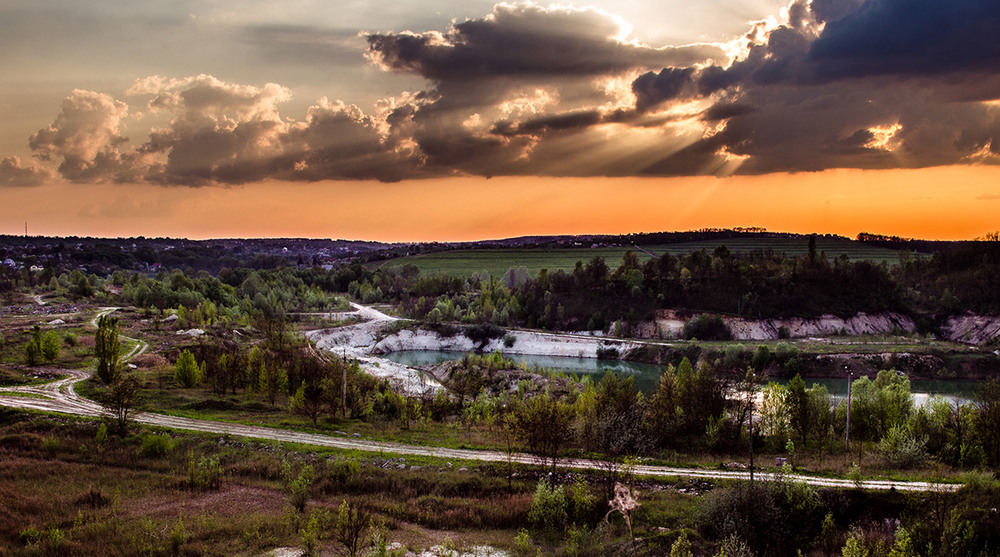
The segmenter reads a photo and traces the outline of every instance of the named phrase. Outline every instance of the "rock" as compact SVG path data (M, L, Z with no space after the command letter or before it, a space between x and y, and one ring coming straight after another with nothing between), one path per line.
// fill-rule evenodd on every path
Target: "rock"
M176 321L180 318L176 314L172 314L163 319L163 322L171 322Z
M410 467L410 471L417 471L421 470L421 466L417 465L413 465Z
M51 321L46 324L50 325L61 325L67 323L62 319L58 318L56 319Z

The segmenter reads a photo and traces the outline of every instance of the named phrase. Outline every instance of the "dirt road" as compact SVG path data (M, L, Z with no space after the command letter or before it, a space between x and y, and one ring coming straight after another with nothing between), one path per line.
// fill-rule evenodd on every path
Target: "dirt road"
M509 459L515 463L540 464L538 457L516 453L512 455L503 452L415 446L348 437L308 433L264 427L170 416L153 413L140 413L134 418L137 423L176 429L333 448L405 455L414 455L485 462L505 462ZM77 394L73 388L76 383L88 377L89 373L67 370L67 377L44 385L0 388L0 405L11 407L94 417L104 415L103 409L96 403ZM641 465L636 467L636 474L651 476L717 479L749 479L749 473L744 471L729 471ZM859 483L865 489L912 491L954 491L959 485L885 480L867 480ZM791 474L784 477L819 487L851 488L856 486L855 482L845 479L821 478ZM602 462L580 459L561 460L559 466L580 469L597 469L602 467ZM773 475L759 471L755 477L768 480Z

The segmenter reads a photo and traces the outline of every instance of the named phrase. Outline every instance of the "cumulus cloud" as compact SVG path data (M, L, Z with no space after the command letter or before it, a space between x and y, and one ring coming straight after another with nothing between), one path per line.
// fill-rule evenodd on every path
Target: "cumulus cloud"
M58 170L65 178L76 181L113 182L147 182L168 185L201 186L215 184L238 184L267 179L289 180L362 179L397 180L420 173L406 139L393 130L403 128L413 106L397 107L387 100L376 114L366 115L357 107L322 99L310 108L301 122L282 117L278 106L292 97L288 88L272 83L260 87L228 83L207 74L173 80L157 76L137 80L126 94L147 99L141 109L130 113L128 105L105 94L76 90L63 102L63 110L53 124L31 136L30 146L41 160L61 159ZM145 141L132 143L122 135L123 122L131 117L139 118L143 113L165 121L165 125L151 128Z
M129 139L122 135L122 124L128 113L128 105L106 94L75 89L63 102L61 112L51 125L38 131L29 138L29 146L41 160L62 159L57 171L71 181L102 181L113 178L125 181L137 179L140 165L137 153L122 153Z
M287 87L271 83L260 86L229 83L207 75L170 79L156 76L137 81L126 94L130 104L96 91L72 91L52 124L31 136L29 143L39 161L56 163L63 178L76 181L137 181L195 186L269 180L374 179L388 181L447 175L685 175L811 171L832 168L905 168L947 164L994 164L1000 161L1000 77L999 6L993 0L794 0L777 16L753 23L745 35L725 44L654 46L637 41L623 20L595 9L500 3L484 17L455 21L445 30L362 33L369 61L384 71L409 74L425 80L424 90L384 99L369 109L327 99L319 99L297 120L279 110L293 95ZM253 31L290 57L300 48L312 59L342 56L351 37L318 29L272 28ZM44 168L7 158L0 167L0 183L30 185L44 179ZM140 131L137 122L156 121Z
M711 58L722 59L725 54L713 44L655 48L629 39L630 28L626 22L598 10L556 6L544 7L529 3L513 4L502 3L495 6L493 12L484 18L455 22L447 32L403 33L372 33L367 36L370 58L390 70L416 73L431 79L466 80L503 76L552 75L587 76L626 71L638 67L694 64Z
M37 163L23 164L18 156L0 159L0 187L30 187L40 185L53 178L54 173L46 168L41 166Z

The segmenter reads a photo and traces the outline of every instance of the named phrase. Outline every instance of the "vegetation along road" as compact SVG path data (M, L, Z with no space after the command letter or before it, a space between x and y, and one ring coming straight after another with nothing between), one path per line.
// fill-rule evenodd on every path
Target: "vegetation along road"
M135 416L136 423L168 428L350 450L487 462L512 462L524 464L537 464L541 461L535 456L517 453L509 454L504 452L427 447L375 441L360 438L326 435L231 423L178 417L154 413L140 413ZM65 370L67 377L40 385L0 388L0 405L24 409L71 414L89 417L100 417L107 414L100 404L78 395L73 388L75 384L90 376L87 372ZM960 484L940 484L929 482L885 480L864 480L857 482L848 479L826 478L787 474L785 478L820 487L844 488L861 487L865 489L912 491L953 491L959 489ZM645 465L637 465L634 472L639 475L715 479L749 479L749 472ZM564 467L582 469L607 468L606 464L598 461L579 459L565 459L560 462ZM757 479L770 479L774 475L764 472L757 472ZM134 356L142 352L141 342L129 355Z

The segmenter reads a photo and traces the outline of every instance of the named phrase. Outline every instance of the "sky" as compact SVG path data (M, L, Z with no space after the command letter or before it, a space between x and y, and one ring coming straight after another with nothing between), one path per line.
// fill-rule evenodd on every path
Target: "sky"
M616 233L756 226L778 231L854 235L861 232L939 239L967 239L1000 229L1000 70L1000 5L993 0L659 0L578 0L573 3L340 0L134 2L122 0L5 0L0 12L0 233L41 235L216 237L322 237L391 241L472 240L536 234Z

